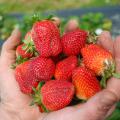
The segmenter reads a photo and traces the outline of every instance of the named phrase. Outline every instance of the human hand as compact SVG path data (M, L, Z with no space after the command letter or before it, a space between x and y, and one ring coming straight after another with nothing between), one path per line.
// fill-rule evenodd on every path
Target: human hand
M116 104L116 102L120 100L120 80L116 78L112 77L109 81L108 79L107 88L103 90L95 95L85 103L84 104L80 104L72 107L68 107L58 111L50 113L46 116L44 120L89 120L103 120L107 118L112 113L115 108ZM117 37L115 41L112 41L112 40L111 36L109 32L105 31L100 36L98 40L98 44L99 44L112 53L114 58L115 58L116 66L116 72L120 73L120 37Z
M15 50L16 46L20 43L20 33L18 30L14 30L10 37L8 39L4 44L2 48L0 59L0 95L1 99L0 106L0 116L3 116L4 114L4 120L10 120L8 119L16 120L20 119L21 120L37 120L40 114L38 108L39 107L34 106L30 107L29 104L31 102L31 98L28 96L22 93L19 89L19 87L15 79L14 72L14 70L10 68L11 64L13 64L15 61L16 56L15 54Z
M10 65L15 62L15 47L19 44L20 34L18 30L17 30L12 33L12 34L10 38L4 43L1 54L0 61L0 89L1 95L0 93L1 98L0 109L0 116L4 115L5 119L6 120L11 118L13 120L18 120L16 119L25 120L68 120L66 119L73 120L85 120L89 118L89 120L102 120L108 115L109 115L114 107L115 103L117 102L120 97L120 89L119 84L120 86L120 82L119 80L115 78L111 78L108 83L107 89L104 90L94 96L90 99L84 104L82 104L72 107L67 107L61 110L53 112L46 114L41 114L36 106L32 107L29 106L30 101L31 103L31 99L29 96L25 95L20 92L19 87L15 79L14 74L14 70L10 69ZM107 32L104 32L100 37L99 42L102 46L111 51L115 57L117 64L117 72L120 72L120 54L119 56L120 51L120 47L119 42L120 44L120 38L117 38L115 42L113 43L110 36Z

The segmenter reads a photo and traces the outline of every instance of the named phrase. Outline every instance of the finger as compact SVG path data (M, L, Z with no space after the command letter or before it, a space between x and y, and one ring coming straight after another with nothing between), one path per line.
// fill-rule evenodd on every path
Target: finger
M114 78L112 78L108 81L107 88L115 93L119 98L120 100L120 79ZM114 42L114 50L115 54L116 68L116 72L119 73L120 73L120 37L117 37L115 41Z
M15 49L16 47L20 42L20 31L17 29L15 29L12 33L10 37L8 39L4 44L2 48L2 52L8 52Z
M106 116L106 118L110 116L112 114L116 107L116 103L115 106L114 104L108 112Z
M52 17L52 20L54 24L58 27L59 27L61 23L61 19L58 17Z
M20 33L18 29L15 29L12 33L11 35L5 43L3 44L1 54L1 58L5 65L6 64L11 64L15 59L15 50L16 46L20 43Z
M112 92L106 89L100 92L90 99L88 100L86 104L84 104L84 109L85 113L84 111L84 116L87 116L86 119L87 119L88 115L90 119L93 120L101 120L105 118L107 113L108 113L108 112L112 107L118 100L117 96Z
M68 21L65 27L65 33L73 31L79 28L79 23L77 19L72 19Z
M98 44L102 45L104 49L105 48L106 49L113 54L113 41L111 36L109 32L107 31L103 31L105 32L102 32L98 39Z
M114 42L114 49L115 53L116 67L116 71L119 72L120 72L120 35L119 38L118 36Z

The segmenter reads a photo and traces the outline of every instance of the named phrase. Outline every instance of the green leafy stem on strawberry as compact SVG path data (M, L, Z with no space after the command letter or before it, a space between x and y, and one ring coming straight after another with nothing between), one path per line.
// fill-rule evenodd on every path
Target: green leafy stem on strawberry
M38 106L42 106L41 107L44 112L51 112L42 104L41 99L41 93L40 95L41 87L46 83L44 82L40 82L37 87L37 88L32 87L34 88L32 88L34 93L32 94L31 95L33 99L33 100L30 105L31 106L37 104Z

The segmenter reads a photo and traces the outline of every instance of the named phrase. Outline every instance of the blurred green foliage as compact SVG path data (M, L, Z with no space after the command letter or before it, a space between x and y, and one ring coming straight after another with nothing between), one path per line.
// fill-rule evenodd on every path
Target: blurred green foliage
M20 20L19 20L12 16L4 14L0 14L0 39L4 40L9 36L11 32L15 27L19 27L21 29L22 35L23 36L25 36L26 32L30 30L31 29L34 22L37 21L44 19L46 19L46 15L45 17L44 15L40 13L37 13L32 15L24 15L22 19ZM77 19L79 22L81 30L82 29L89 31L95 32L96 30L96 29L100 28L104 30L111 30L112 24L112 22L101 13L90 13L86 14L82 16L72 16L69 18L61 18L61 22L62 20L60 27L61 35L64 31L64 28L66 24L69 19ZM93 18L95 19L90 19Z
M95 13L97 14L92 13L88 13L88 14L83 15L80 20L80 28L87 30L94 31L97 29L95 28L100 28L104 30L110 30L112 26L112 24L111 20L105 17L104 14L100 13Z
M7 38L5 37L8 37L13 29L17 26L18 22L18 20L14 18L11 16L10 16L0 13L0 39L4 39L3 40Z
M120 110L118 109L116 109L113 113L107 120L120 120Z
M66 9L73 8L90 7L95 7L113 5L120 5L120 0L99 0L101 1L97 0L9 0L11 1L7 0L0 0L0 11L3 11L5 13L16 12L14 13L19 12L29 13L37 11L55 10Z

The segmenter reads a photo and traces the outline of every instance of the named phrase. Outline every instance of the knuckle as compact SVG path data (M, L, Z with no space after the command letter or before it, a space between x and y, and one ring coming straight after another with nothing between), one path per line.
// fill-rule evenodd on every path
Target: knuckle
M104 90L104 92L102 96L102 98L100 98L100 102L98 106L98 110L101 111L108 111L118 100L117 96L112 92L108 90Z

